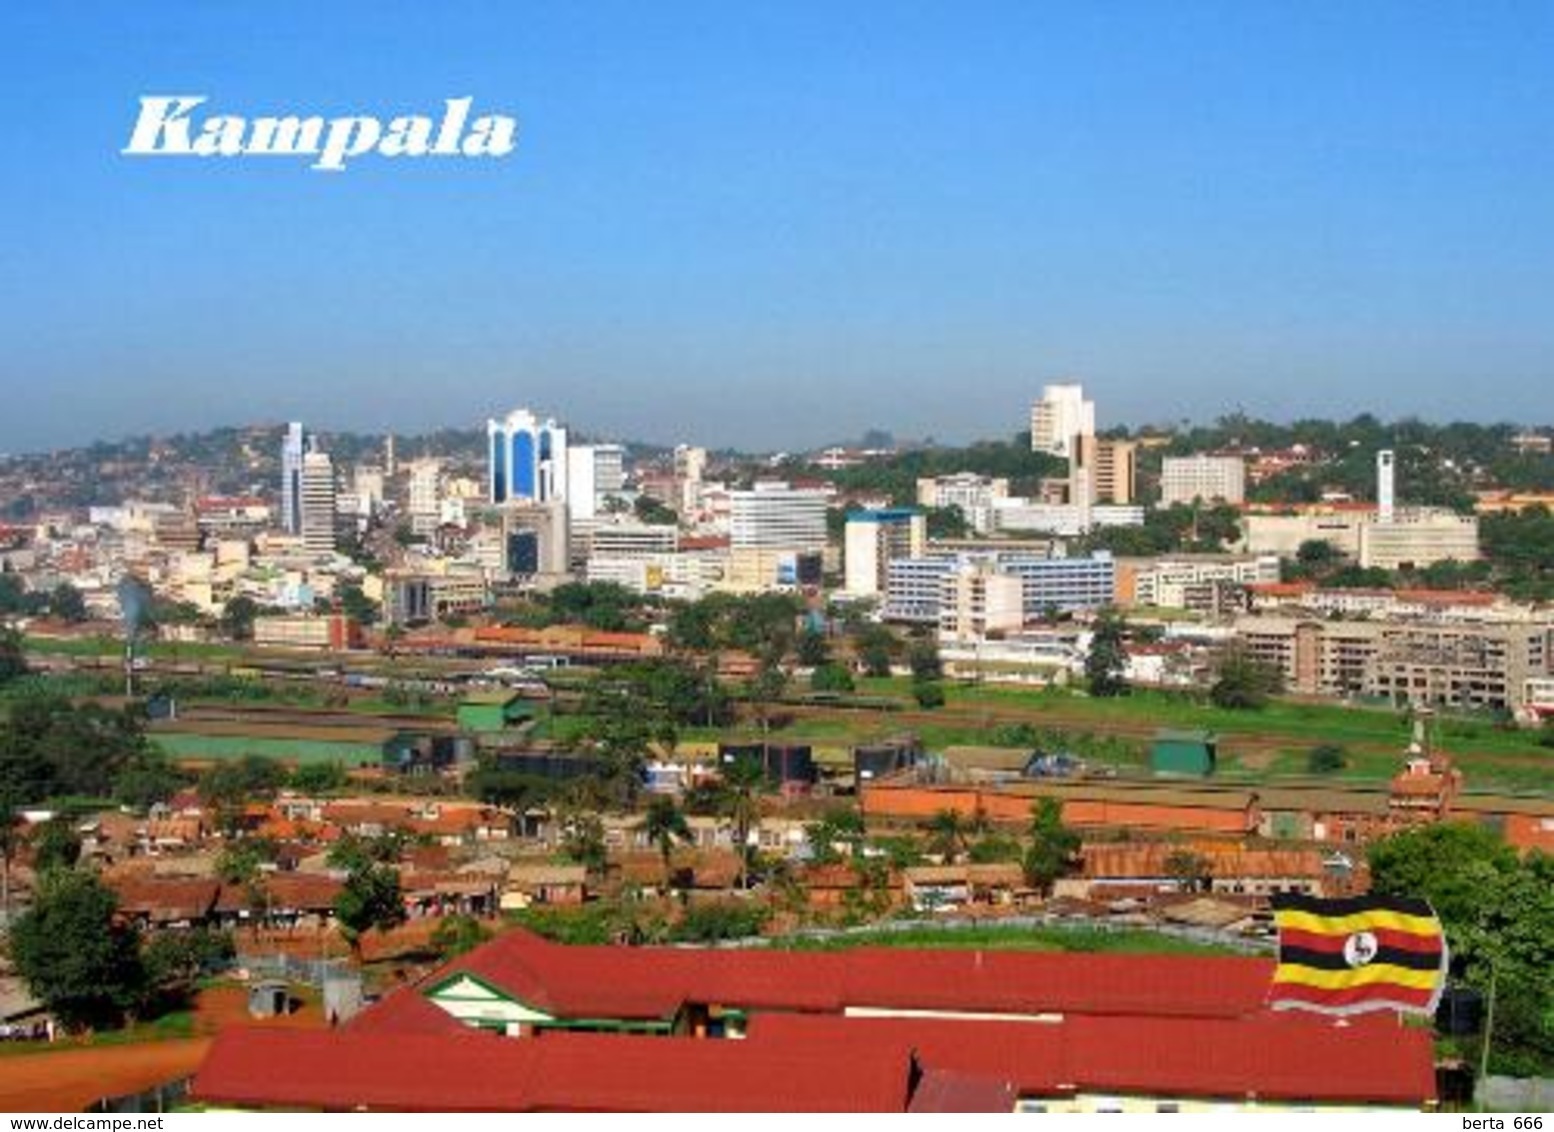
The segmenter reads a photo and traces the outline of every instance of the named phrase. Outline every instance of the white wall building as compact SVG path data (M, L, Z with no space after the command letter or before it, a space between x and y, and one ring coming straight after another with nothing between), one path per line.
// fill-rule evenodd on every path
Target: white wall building
M926 550L926 517L919 511L903 508L854 512L847 517L844 548L845 591L852 596L865 597L883 594L886 588L888 563L895 558L920 557Z
M763 549L823 550L827 542L826 513L831 493L817 489L797 489L780 482L758 482L751 491L731 491L731 513L730 526L731 544L734 549Z
M1186 457L1166 457L1162 460L1161 485L1161 505L1190 504L1197 500L1238 504L1245 500L1245 459L1239 456L1218 456L1199 454Z
M1085 400L1081 384L1050 384L1045 386L1041 398L1033 403L1030 417L1031 449L1063 457L1069 456L1072 449L1073 438L1079 435L1092 435L1095 431L1095 410L1093 401Z

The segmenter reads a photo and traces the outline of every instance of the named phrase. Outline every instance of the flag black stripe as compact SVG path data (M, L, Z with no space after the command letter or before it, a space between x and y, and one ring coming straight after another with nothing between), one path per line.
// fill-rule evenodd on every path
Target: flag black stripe
M1440 951L1430 952L1421 952L1386 946L1381 946L1369 965L1386 964L1409 969L1432 971L1440 968L1442 956ZM1328 952L1294 946L1284 946L1279 949L1279 962L1325 970L1345 970L1351 967L1341 952Z
M1273 911L1287 910L1303 912L1318 916L1345 916L1377 911L1388 911L1423 917L1434 917L1434 912L1426 900L1416 898L1385 896L1369 896L1327 899L1299 894L1288 893L1271 896L1270 901Z

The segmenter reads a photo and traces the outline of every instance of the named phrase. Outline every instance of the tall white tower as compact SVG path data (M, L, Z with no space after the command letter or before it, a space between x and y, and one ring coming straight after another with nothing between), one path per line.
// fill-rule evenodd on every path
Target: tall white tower
M1085 399L1082 384L1054 384L1045 386L1041 399L1033 403L1031 413L1031 446L1033 451L1042 451L1058 456L1069 456L1075 436L1093 435L1095 431L1095 403Z
M1395 452L1391 450L1380 450L1377 454L1377 522L1381 524L1390 524L1394 521L1395 507Z

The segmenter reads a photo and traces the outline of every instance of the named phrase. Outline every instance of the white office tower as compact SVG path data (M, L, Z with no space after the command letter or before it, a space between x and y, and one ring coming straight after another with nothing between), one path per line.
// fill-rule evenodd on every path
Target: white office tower
M784 482L757 482L752 490L731 492L730 536L732 549L779 549L803 551L822 551L827 543L826 513L829 497L825 491L810 489L796 489Z
M1030 423L1032 450L1067 457L1070 453L1074 436L1091 435L1095 432L1095 410L1093 401L1085 400L1081 384L1052 384L1044 387L1042 398L1032 404Z
M322 555L335 553L336 547L336 486L332 461L327 454L320 452L308 452L303 456L300 480L300 532L305 549L310 553Z
M385 474L381 468L369 465L357 465L353 478L353 487L361 514L370 515L382 509L385 499Z
M1245 459L1239 456L1222 456L1200 454L1186 457L1167 457L1163 459L1160 481L1162 505L1191 504L1196 501L1241 504L1245 497Z
M442 520L440 489L441 464L436 459L420 459L411 463L408 481L408 507L412 533L420 537L425 537L434 533Z
M702 502L702 485L707 463L707 453L705 448L681 444L676 446L674 453L674 477L676 482L679 508L683 517L693 515L700 509Z
M1391 450L1382 450L1377 452L1377 510L1376 521L1381 524L1390 524L1394 522L1395 514L1395 452Z
M558 502L567 502L568 447L567 430L553 419L541 419L529 410L517 409L501 420L488 420L488 498L492 504Z
M302 519L301 509L303 460L305 452L305 441L303 425L299 422L290 422L284 435L282 450L282 494L281 513L283 529L289 534L295 535L301 533Z
M926 516L921 512L908 507L854 512L847 516L844 544L845 592L859 597L884 595L887 584L889 563L895 559L921 557L926 551Z
M621 494L624 488L624 449L615 443L585 446L572 446L567 449L566 498L570 515L574 521L589 521L601 514L607 497Z

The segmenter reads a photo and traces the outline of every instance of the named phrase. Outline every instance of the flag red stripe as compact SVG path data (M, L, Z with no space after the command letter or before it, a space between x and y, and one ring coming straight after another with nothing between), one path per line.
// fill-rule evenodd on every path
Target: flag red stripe
M1425 935L1382 928L1371 931L1380 946L1390 946L1418 953L1439 953L1444 945L1440 934ZM1280 943L1287 946L1307 948L1318 951L1341 953L1350 933L1318 933L1297 929L1282 929L1279 934Z
M1269 996L1270 1002L1297 1001L1326 1006L1345 1006L1359 1004L1373 1000L1398 1002L1423 1008L1428 1006L1433 996L1431 990L1386 983L1378 983L1344 989L1326 990L1308 985L1275 981L1271 986Z

